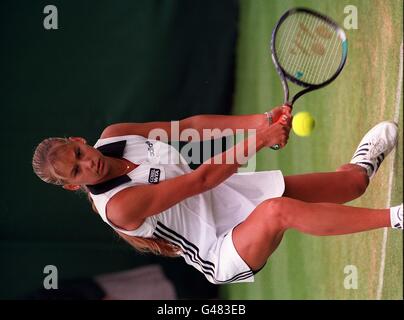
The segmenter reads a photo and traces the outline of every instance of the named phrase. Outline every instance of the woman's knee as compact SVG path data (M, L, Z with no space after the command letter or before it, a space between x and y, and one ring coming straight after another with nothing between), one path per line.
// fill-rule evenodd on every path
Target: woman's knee
M293 213L293 203L295 200L285 197L275 198L266 200L261 204L263 209L262 213L265 217L264 221L270 225L273 229L274 224L282 230L284 230L288 228L292 213Z
M357 170L355 173L355 178L354 176L355 185L354 183L355 189L355 191L358 197L365 193L369 183L369 178L367 174L366 170Z
M346 173L347 175L346 179L349 181L348 187L352 189L352 193L357 197L358 197L365 193L366 190L369 183L369 177L368 177L366 169L357 165L353 164L347 164L338 168L337 171L342 171Z

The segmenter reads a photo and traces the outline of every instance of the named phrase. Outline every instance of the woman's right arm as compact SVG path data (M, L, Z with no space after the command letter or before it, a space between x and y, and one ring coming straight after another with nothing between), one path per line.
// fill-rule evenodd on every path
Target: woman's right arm
M290 120L286 124L276 123L270 126L267 123L259 127L255 135L251 135L231 148L222 153L215 156L201 164L195 171L171 179L165 180L157 184L153 184L130 187L119 192L111 198L107 205L107 213L108 219L118 227L128 230L133 230L140 226L147 217L160 213L189 197L206 191L215 187L235 173L239 167L247 163L248 159L261 149L275 144L286 145L290 128Z
M233 174L236 173L239 167L245 165L253 155L264 147L268 147L278 143L282 147L286 146L290 129L290 121L286 120L285 124L277 123L270 126L266 123L258 127L256 134L248 137L231 148L222 153L217 155L206 161L198 167L198 169L204 177L204 182L208 187L210 189L218 185Z

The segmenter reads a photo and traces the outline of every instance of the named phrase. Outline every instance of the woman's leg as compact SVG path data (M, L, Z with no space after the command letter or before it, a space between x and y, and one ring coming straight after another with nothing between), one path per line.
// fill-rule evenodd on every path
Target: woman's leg
M369 177L372 178L376 173L385 158L394 148L397 142L398 136L398 126L394 122L384 121L375 126L365 134L354 153L350 163L342 166L332 173L320 173L308 174L285 177L285 183L286 187L284 196L309 202L319 202L344 203L352 200L358 197L364 193L369 182Z
M348 234L370 230L390 226L390 216L389 209L369 209L353 207L330 203L309 203L294 199L282 197L265 201L258 206L250 215L247 219L236 227L233 232L233 240L236 250L252 270L257 270L263 266L269 257L275 250L279 244L286 229L295 229L304 233L319 236Z
M369 179L366 171L367 170L360 166L355 164L346 164L338 168L336 172L303 174L299 175L285 176L285 189L284 196L287 197L308 202L315 202L344 203L357 198L365 192L369 183Z

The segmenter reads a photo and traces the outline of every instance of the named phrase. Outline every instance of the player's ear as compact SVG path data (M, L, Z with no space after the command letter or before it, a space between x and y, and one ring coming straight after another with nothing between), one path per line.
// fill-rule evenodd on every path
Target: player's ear
M66 190L74 191L78 191L76 190L80 189L80 185L68 184L64 184L66 185L62 185L62 188Z
M72 141L80 142L84 144L88 143L87 142L86 139L85 139L81 137L69 137L68 139Z

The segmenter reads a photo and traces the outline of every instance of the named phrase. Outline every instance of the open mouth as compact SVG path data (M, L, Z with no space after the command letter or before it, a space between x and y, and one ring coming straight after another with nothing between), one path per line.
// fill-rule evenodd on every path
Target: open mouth
M100 174L101 172L101 159L99 159L97 165L97 173Z

